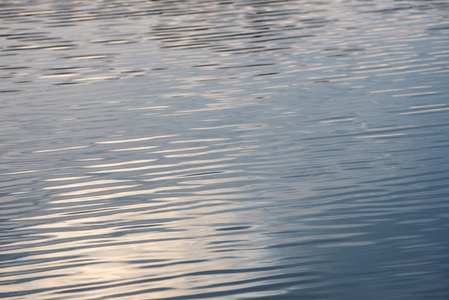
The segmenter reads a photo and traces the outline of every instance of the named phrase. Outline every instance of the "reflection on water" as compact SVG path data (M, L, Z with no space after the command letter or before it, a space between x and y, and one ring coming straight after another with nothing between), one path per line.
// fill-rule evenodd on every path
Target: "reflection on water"
M249 0L227 1L15 1L1 2L0 95L2 162L0 169L1 196L0 298L14 299L449 299L449 245L448 241L449 193L448 140L449 5L443 1L276 1Z

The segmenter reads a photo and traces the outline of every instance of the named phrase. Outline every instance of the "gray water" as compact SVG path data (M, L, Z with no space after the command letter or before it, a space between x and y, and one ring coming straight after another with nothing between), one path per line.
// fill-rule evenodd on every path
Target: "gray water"
M242 0L228 1L147 1L141 0L39 1L13 0L0 2L0 129L1 156L0 175L0 299L440 299L449 300L449 3L437 0L321 1Z

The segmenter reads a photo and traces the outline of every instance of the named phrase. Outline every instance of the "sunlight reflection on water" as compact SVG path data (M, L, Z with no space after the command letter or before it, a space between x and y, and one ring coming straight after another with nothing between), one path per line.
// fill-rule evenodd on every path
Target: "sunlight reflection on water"
M33 2L18 0L0 4L1 25L0 72L2 164L0 168L1 202L0 298L19 299L448 299L448 270L448 125L448 4L438 1L271 1L245 0L221 2L199 1L120 1Z

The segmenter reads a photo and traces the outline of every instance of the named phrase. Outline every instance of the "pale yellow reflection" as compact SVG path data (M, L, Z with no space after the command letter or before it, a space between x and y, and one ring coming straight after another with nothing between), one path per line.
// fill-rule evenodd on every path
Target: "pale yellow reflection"
M112 186L100 188L91 189L81 190L76 191L57 194L59 196L70 196L87 194L113 190L131 188L136 187L141 185L139 184L135 184L137 185L126 185Z
M203 160L187 161L175 164L166 164L162 165L162 164L146 166L129 168L114 169L108 170L101 170L95 171L89 172L93 174L109 173L113 173L126 172L137 171L155 169L163 168L176 167L188 165L207 164L226 161L233 160L236 158L228 157L222 157L224 158L213 159Z
M137 147L129 148L117 149L113 149L109 151L117 152L128 151L132 151L145 150L150 149L157 148L157 146L147 146L143 147Z
M128 180L93 180L95 181L91 181L78 183L64 185L49 187L43 188L46 190L62 189L73 188L89 186L95 185L99 185L116 183L120 183L130 181ZM91 176L86 176L88 177L74 177L62 179L58 179L61 180L73 180L83 178L87 178ZM51 180L54 181L56 180Z
M81 179L88 178L92 176L80 176L78 177L65 177L55 178L44 180L47 181L51 182L54 181L67 181Z
M127 161L118 163L104 164L97 165L85 166L85 168L103 168L119 166L127 165L132 164L138 164L142 163L153 162L157 160L158 159L145 159L147 160L143 160Z
M120 140L107 141L97 142L97 144L117 144L133 142L138 142L150 140L160 138L171 137L178 136L176 135L164 135L160 136L155 136L139 138L132 139Z
M86 148L89 146L75 146L73 147L59 148L55 149L51 149L43 150L33 151L33 153L40 153L57 152L62 151L73 150Z
M133 292L138 294L123 296L123 299L143 299L139 291L155 288L168 287L167 291L157 291L145 293L153 299L194 294L194 287L201 287L203 292L231 290L236 286L213 288L202 288L206 285L235 281L235 285L253 275L246 272L237 273L230 275L218 271L225 270L259 267L266 252L260 248L237 258L214 251L213 242L220 242L230 239L217 233L212 225L218 222L224 224L235 224L244 218L237 212L226 212L229 207L239 208L241 212L252 205L248 203L237 204L219 200L211 200L207 202L216 206L197 206L193 204L184 204L185 199L173 197L166 200L187 207L183 210L164 209L155 207L161 202L122 206L117 208L104 216L79 218L34 226L29 228L42 231L51 230L46 245L38 244L28 248L31 254L22 260L36 260L30 273L28 264L5 268L2 272L27 272L26 274L6 276L3 280L30 279L30 281L8 287L8 292L25 291L48 288L52 290L41 293L33 299L53 297L53 292L68 290L78 286L81 290L69 292L72 298L85 299L92 297L110 297ZM122 224L150 220L154 220L153 226L158 226L160 230L130 231L123 235L114 235L127 230L127 226ZM238 239L245 239L244 247L248 248L248 244L261 246L261 236L245 236ZM193 274L200 270L213 270L218 272L214 275ZM105 228L94 228L91 224L110 224ZM150 216L141 212L151 210ZM125 209L136 209L133 211L121 212ZM141 282L145 279L153 279L149 282ZM216 207L223 207L223 213ZM92 290L82 290L84 286ZM55 278L48 278L51 276L62 276ZM148 228L153 228L150 221ZM70 228L78 228L71 232ZM252 285L247 283L240 286Z
M416 114L425 113L436 112L445 111L449 110L449 107L445 107L447 108L430 109L426 110L412 111L407 112L399 113L399 115L405 115Z
M197 188L202 186L196 185L198 186L172 186L156 188L152 189L140 190L136 190L109 194L84 197L73 198L61 200L50 201L50 203L56 204L67 203L76 203L86 201L101 200L118 198L142 195L156 194L156 193L164 191L183 190L190 188Z
M371 135L361 136L355 137L359 139L370 138L382 138L389 137L400 136L407 135L404 133L390 133L392 134L387 134Z

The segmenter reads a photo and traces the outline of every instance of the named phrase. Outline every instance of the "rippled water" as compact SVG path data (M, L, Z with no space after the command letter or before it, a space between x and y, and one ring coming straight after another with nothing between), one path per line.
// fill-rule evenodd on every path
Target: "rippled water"
M445 1L355 1L275 1L251 0L221 1L148 1L140 0L49 1L13 0L0 2L0 78L1 203L0 298L15 299L449 299L449 4Z

